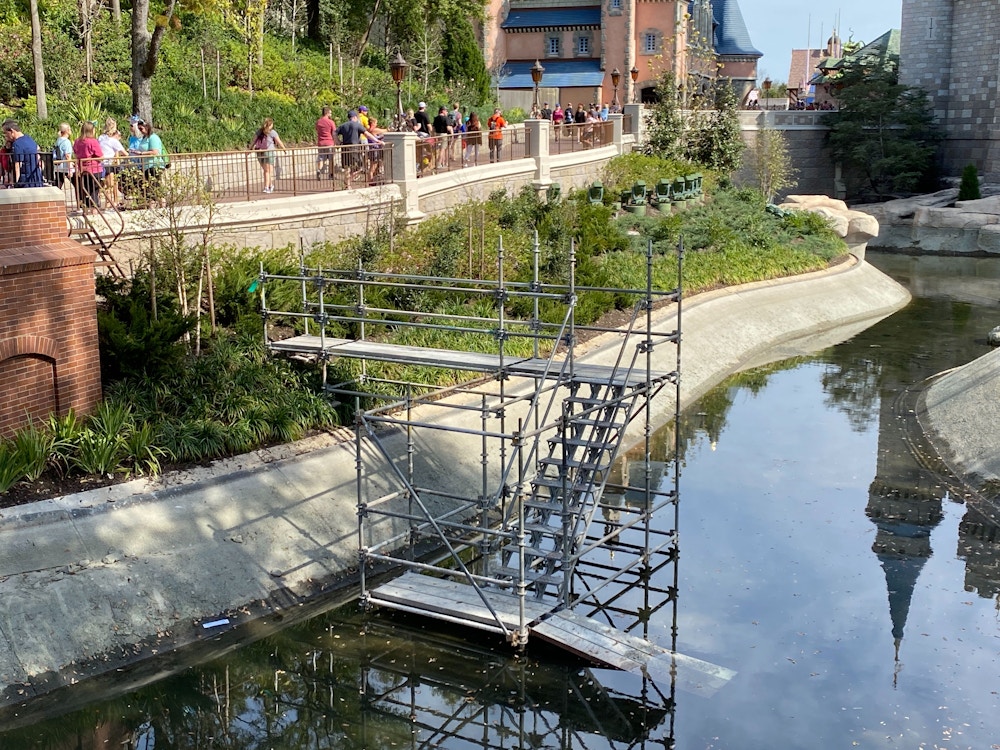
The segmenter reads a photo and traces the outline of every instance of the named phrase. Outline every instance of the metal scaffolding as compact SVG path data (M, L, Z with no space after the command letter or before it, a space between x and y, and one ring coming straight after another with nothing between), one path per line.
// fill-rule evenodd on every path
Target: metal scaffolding
M540 247L535 240L531 281L506 281L503 244L498 245L495 279L442 278L368 271L301 268L296 275L261 273L266 336L276 319L301 319L305 334L267 342L272 351L312 358L322 365L324 386L355 413L359 566L363 604L417 613L502 634L514 646L524 646L531 632L595 659L568 629L595 627L593 620L556 621L556 613L602 613L613 632L601 635L615 640L621 614L644 632L650 614L676 598L678 464L654 465L650 458L651 401L672 384L679 405L682 244L677 247L677 288L654 290L652 242L646 245L646 288L623 289L576 286L576 252L571 246L565 282L542 282L539 271ZM578 325L575 317L580 300L594 293L632 301L631 315L623 326ZM598 334L619 339L596 358L579 356L580 339ZM293 310L270 309L267 302L281 285L295 287L300 304ZM665 303L676 305L676 329L663 331L654 326L653 308ZM368 576L373 566L405 569L405 575L373 587ZM628 440L635 440L639 429L643 456L624 465L616 463ZM430 347L408 343L429 331L449 344ZM444 386L429 385L441 371L453 382ZM654 361L676 363L668 372L654 368ZM421 380L408 376L412 367L421 367ZM673 564L673 577L659 573Z

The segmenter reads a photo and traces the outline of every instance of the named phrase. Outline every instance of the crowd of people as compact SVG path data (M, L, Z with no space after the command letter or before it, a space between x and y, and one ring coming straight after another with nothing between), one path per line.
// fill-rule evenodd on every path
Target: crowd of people
M153 205L163 169L169 167L169 158L152 124L135 114L130 118L128 139L123 137L114 118L107 118L99 136L96 122L83 122L75 136L69 123L59 123L49 165L47 154L42 155L37 144L12 118L3 123L5 143L0 152L0 179L5 187L36 187L48 184L75 189L79 208L89 214L105 204L121 208ZM488 156L488 163L500 162L504 155L505 131L509 125L499 107L482 119L479 113L454 102L450 108L442 104L432 116L425 101L407 112L402 127L417 135L417 172L422 175L448 167L477 165ZM343 124L335 121L330 107L323 107L315 126L317 152L315 168L316 179L342 179L346 188L376 183L384 177L384 137L387 131L365 104L349 111ZM556 138L574 137L587 144L595 131L586 125L608 120L608 106L557 103L552 109L547 102L535 115L552 121ZM262 171L262 193L272 194L282 171L278 152L287 149L270 117L264 119L249 145Z
M130 134L125 145L114 118L106 118L101 135L97 136L96 122L84 121L75 140L70 124L64 122L59 124L51 161L51 183L59 188L70 183L75 191L78 205L84 214L92 213L104 202L122 208L129 199L135 205L147 205L154 200L161 173L170 164L161 140L151 124L135 114L130 119ZM0 171L4 187L43 187L46 183L45 160L36 141L22 131L17 120L7 119L2 126L5 142L0 152Z

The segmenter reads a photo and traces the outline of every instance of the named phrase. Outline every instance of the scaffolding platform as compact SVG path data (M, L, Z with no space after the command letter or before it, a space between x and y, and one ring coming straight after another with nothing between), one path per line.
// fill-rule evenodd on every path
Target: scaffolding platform
M496 373L502 371L508 375L532 378L564 378L565 374L561 369L552 367L549 359L504 357L497 354L441 349L382 343L374 341L324 337L313 335L301 335L268 343L272 351L288 354L302 354L320 356L328 359L345 358L382 361L483 373ZM645 384L647 373L643 371L626 371L610 366L590 365L574 363L572 373L573 381L588 384L611 384L635 387ZM669 372L651 372L650 376L654 383L663 382L672 376Z
M596 664L640 675L644 674L667 685L676 679L679 689L708 697L725 685L736 674L733 670L671 651L645 639L630 635L619 629L566 609L556 610L557 603L526 599L524 615L530 634ZM410 572L370 590L369 601L372 605L501 633L497 620L512 630L518 627L521 615L519 597L493 589L482 589L482 598L475 588L461 582Z

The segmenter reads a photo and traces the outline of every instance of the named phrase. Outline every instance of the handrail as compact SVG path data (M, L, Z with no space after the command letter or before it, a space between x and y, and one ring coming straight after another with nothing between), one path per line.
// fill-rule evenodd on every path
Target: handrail
M371 145L319 147L315 146L290 148L267 151L244 151L201 152L168 154L165 168L160 168L147 157L129 157L110 163L105 159L105 183L108 175L113 173L125 199L116 204L125 209L146 207L157 199L156 186L166 170L193 175L198 186L211 194L213 199L220 202L249 200L271 194L278 196L298 196L374 186L392 182L392 144L382 143L377 148ZM79 181L79 162L75 160L54 161L51 154L42 154L43 169L49 182L65 189L67 210L81 209L78 191L74 189ZM74 174L59 185L57 166L73 164ZM273 168L273 193L264 193L266 167Z

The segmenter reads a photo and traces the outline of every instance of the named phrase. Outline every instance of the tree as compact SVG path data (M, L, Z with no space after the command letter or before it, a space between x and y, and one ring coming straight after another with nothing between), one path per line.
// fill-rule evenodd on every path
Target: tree
M162 38L168 27L177 29L180 25L176 12L178 0L169 0L164 13L156 18L154 30L149 32L150 0L134 0L131 30L132 50L132 98L133 112L137 113L145 119L151 121L152 117L152 97L151 80L156 71Z
M692 98L692 108L686 112L681 108L680 93L673 73L665 72L658 81L656 87L657 102L650 107L647 122L648 139L645 152L668 159L693 161L727 174L738 168L744 146L738 117L736 96L728 79L717 79L702 93Z
M969 164L963 169L958 197L958 201L977 200L981 198L981 193L977 169L974 164Z
M484 102L490 97L490 75L486 68L481 49L477 43L472 25L466 17L456 17L446 25L443 43L443 71L446 82L454 84L464 83L465 87L476 99L468 104Z
M685 124L680 109L679 93L675 77L671 71L661 75L655 86L656 102L647 108L647 142L645 148L646 153L668 159L685 160L683 137Z
M938 143L942 137L924 91L898 84L898 56L869 54L845 58L836 83L839 109L823 118L830 129L826 140L834 159L843 163L856 186L854 192L868 192L880 197L894 193L933 188L934 168Z
M767 202L773 202L775 196L786 188L794 187L796 170L792 164L785 136L780 131L764 127L757 131L753 142L746 151L746 164L755 177L759 190Z
M704 95L696 98L695 105L701 105L691 112L685 131L686 155L688 159L705 165L724 174L728 174L738 169L745 146L742 136L738 113L738 101L729 79L713 79Z
M39 120L43 121L47 119L47 102L45 86L44 65L42 54L41 27L37 0L30 0L29 6L31 27L31 51L34 70L36 102L36 113Z

